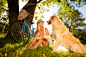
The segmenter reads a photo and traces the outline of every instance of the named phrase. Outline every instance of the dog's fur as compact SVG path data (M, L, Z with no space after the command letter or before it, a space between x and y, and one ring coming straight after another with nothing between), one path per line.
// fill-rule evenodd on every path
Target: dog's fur
M84 50L83 46L78 39L73 36L66 27L57 16L52 16L51 15L50 20L47 21L47 23L52 25L52 31L51 36L45 36L45 39L46 37L48 41L51 41L52 39L56 40L56 42L54 46L54 48L52 52L56 52L58 47L61 46L65 47L68 51L70 51L81 54L84 54Z
M50 42L54 39L56 42L54 46L54 48L52 52L56 52L58 47L58 50L60 45L62 48L69 50L67 51L71 51L79 54L84 54L84 47L83 46L78 39L73 36L66 27L57 16L52 16L51 15L50 20L47 21L47 23L52 25L52 32L50 36L43 36L48 40L46 41ZM38 39L42 38L40 37L38 38L36 39Z

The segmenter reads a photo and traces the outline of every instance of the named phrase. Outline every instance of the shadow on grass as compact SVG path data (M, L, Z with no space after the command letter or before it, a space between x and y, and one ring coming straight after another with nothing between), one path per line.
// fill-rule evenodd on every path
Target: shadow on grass
M16 55L16 51L19 50L20 47L20 52L24 46L25 47L28 44L28 42L23 44L23 43L21 44L21 43L18 43L14 41L14 39L10 37L0 38L0 52L1 54L0 55L2 55L0 57L5 56L5 52L7 55L11 55L12 56L12 55ZM11 55L11 54L13 54ZM15 53L15 54L14 54Z
M11 43L12 44L16 43L12 37L10 36L7 37L7 36L4 38L0 38L0 48L1 48L7 43Z

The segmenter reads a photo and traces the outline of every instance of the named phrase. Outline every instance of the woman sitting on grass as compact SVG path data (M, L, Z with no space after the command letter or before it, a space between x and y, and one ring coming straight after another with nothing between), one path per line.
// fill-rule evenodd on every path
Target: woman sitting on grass
M35 33L35 35L32 42L31 42L31 44L27 47L27 49L36 49L40 44L43 44L43 46L45 46L46 47L48 44L47 40L44 38L44 35L49 35L48 30L47 28L43 28L44 22L42 19L40 19L37 21L37 28ZM36 38L41 37L39 40L36 40ZM44 34L44 32L46 33ZM36 42L37 42L37 43ZM36 43L36 44L35 43ZM35 45L34 44L35 44Z

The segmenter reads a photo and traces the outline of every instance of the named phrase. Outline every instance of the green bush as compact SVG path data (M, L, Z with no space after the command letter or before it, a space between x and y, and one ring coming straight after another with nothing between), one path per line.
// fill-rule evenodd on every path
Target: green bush
M79 29L74 29L73 35L80 40L81 43L86 44L86 34L83 30Z

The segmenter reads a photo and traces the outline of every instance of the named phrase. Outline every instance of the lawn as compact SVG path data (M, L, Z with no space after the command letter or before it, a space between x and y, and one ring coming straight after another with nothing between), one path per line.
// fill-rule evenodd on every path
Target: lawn
M52 49L52 44L51 46L43 47L39 47L35 50L27 50L26 47L31 43L32 39L29 39L27 43L23 44L24 43L16 43L11 37L5 38L7 37L1 37L0 40L0 57L86 57L86 45L84 45L85 53L84 55L74 53L62 51L59 51L54 53L50 52L54 49ZM4 36L4 35L3 34L3 36Z

